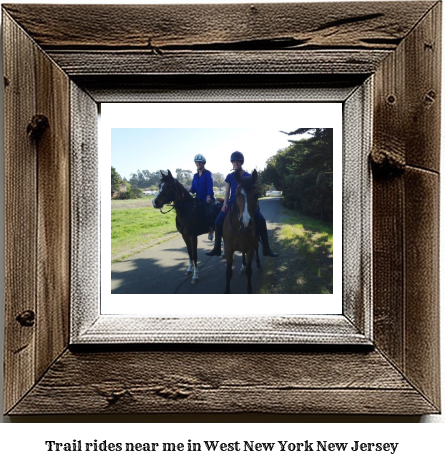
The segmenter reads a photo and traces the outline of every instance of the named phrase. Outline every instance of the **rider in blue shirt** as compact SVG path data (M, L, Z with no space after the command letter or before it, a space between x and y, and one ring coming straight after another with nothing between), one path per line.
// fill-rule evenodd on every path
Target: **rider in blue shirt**
M196 194L196 198L203 204L207 223L209 226L209 232L208 239L213 241L213 226L212 207L214 203L213 182L212 173L205 169L206 160L204 156L199 154L194 157L194 161L197 168L197 172L194 176L190 190L191 193Z
M235 171L239 171L242 177L251 177L251 174L245 172L242 168L244 161L244 155L240 152L237 151L232 154L230 159L234 171L228 174L225 180L226 184L225 200L221 210L215 222L215 244L213 250L205 254L209 256L221 256L221 242L222 232L225 215L235 200L236 191L238 184L235 178ZM267 228L265 219L258 208L255 212L254 218L257 225L257 230L260 236L263 247L263 256L277 257L278 255L271 250L269 245Z
M236 191L238 184L235 178L235 171L233 171L227 175L225 181L226 183L230 185L230 198L228 202L228 206L232 206L230 205L235 201ZM244 171L242 171L241 176L243 178L251 177L251 174L248 173Z

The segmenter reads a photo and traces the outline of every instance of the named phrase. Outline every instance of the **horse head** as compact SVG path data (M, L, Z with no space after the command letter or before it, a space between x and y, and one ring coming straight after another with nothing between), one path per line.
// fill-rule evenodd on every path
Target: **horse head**
M235 178L238 183L236 194L236 204L237 206L240 224L240 229L248 228L252 226L255 211L258 205L258 188L256 184L258 178L258 174L256 170L254 170L251 177L242 178L239 172L235 172Z
M165 205L173 202L176 198L178 194L177 187L177 181L173 177L169 169L166 174L160 170L161 178L159 186L159 191L155 198L152 201L154 208L160 209Z

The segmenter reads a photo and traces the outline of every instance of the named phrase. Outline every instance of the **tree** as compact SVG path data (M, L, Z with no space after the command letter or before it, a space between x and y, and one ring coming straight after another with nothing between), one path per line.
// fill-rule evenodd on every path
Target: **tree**
M266 164L266 168L261 172L260 179L262 183L269 184L273 184L278 190L282 190L284 179L281 172L278 171L277 164L279 159L283 157L283 152L281 149L277 154L267 160Z
M117 191L118 193L120 189L120 185L122 181L120 176L119 174L114 167L111 167L111 196L113 196Z
M262 171L257 167L255 167L258 173L258 179L256 184L258 191L259 196L261 197L265 196L269 186L268 183L264 182L263 180Z
M191 180L193 177L193 172L190 170L183 170L182 173L182 178L184 181L189 180Z
M225 179L224 175L218 172L216 173L212 173L212 175L214 187L223 188L225 185Z
M333 172L333 128L300 128L295 131L285 134L290 135L305 134L309 134L311 138L297 141L292 140L288 141L306 152L305 155L300 157L298 161L298 169L305 171L313 170L318 171Z
M155 186L159 185L161 177L161 175L159 171L154 172L150 173L150 175L147 182L148 186L152 186L155 185Z
M145 178L143 174L140 170L137 170L138 187L141 188L143 188L145 183Z
M138 188L138 184L139 180L138 179L138 175L134 173L131 173L130 182L129 180L132 189L134 188Z
M333 130L329 128L300 128L292 132L284 133L288 135L306 134L310 137L299 140L290 140L291 144L288 148L278 151L276 155L268 159L266 168L261 175L262 182L272 184L279 190L283 190L283 201L286 206L293 208L305 214L318 217L324 220L331 220L333 208Z
M130 191L130 198L134 199L139 198L140 198L144 197L144 193L143 193L142 189L138 188L132 188Z

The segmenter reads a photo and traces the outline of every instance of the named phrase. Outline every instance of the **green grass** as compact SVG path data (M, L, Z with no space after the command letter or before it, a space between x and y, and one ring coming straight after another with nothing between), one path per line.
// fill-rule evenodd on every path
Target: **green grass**
M172 212L164 215L153 208L138 208L134 201L130 200L124 200L120 201L115 201L127 206L127 208L112 209L111 214L111 257L112 263L123 260L133 255L150 247L170 239L177 234L175 223L175 219L176 215Z
M133 199L127 199L123 200L117 199L111 199L111 210L121 209L140 208L144 207L149 208L153 208L152 203L152 199L156 196L144 196L143 198Z
M287 218L280 224L271 238L271 245L279 254L279 258L270 258L265 261L263 272L264 279L259 293L296 293L309 294L332 293L333 289L333 237L332 224L322 222L284 208Z

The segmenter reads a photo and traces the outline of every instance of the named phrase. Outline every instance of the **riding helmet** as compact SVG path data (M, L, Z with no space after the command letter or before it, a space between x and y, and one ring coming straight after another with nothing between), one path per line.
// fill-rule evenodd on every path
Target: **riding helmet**
M237 161L241 161L242 165L244 162L244 157L242 153L238 151L236 151L232 153L230 159L231 162Z
M206 162L206 160L204 156L200 154L198 154L194 157L194 161L195 163L197 162L201 162L205 164Z

